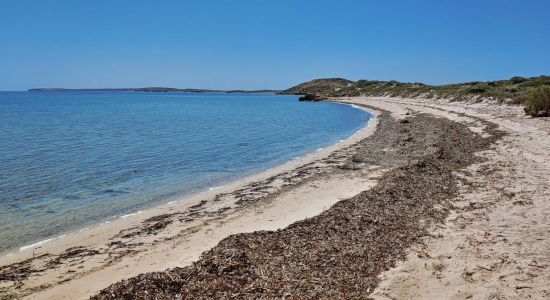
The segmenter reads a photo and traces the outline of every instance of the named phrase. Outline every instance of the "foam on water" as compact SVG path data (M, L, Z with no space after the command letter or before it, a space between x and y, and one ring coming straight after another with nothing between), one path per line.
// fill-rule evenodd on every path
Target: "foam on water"
M138 211L134 213L130 213L125 215L120 216L121 219L123 219L134 216L138 215L142 213L142 211Z
M226 185L220 185L222 186L217 186L209 188L210 191L220 189L224 187Z
M56 239L54 238L50 238L45 240L44 240L28 245L24 246L19 248L19 252L21 252L23 251L37 248L45 244L54 240Z

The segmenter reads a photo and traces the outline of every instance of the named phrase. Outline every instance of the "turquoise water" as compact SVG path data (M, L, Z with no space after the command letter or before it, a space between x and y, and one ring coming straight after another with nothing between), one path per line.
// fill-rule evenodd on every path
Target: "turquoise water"
M341 104L298 102L296 96L243 94L128 93L85 92L0 92L0 250L5 250L54 236L66 231L160 204L179 197L225 183L284 162L347 138L367 122L370 115L360 110Z

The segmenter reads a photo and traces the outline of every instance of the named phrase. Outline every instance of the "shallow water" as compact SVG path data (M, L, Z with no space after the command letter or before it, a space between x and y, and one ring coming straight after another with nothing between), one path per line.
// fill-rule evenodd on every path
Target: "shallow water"
M0 92L0 250L35 242L74 229L170 201L179 197L217 186L287 161L348 137L367 123L371 115L350 106L330 103L298 102L296 96L243 94L229 94L62 92Z

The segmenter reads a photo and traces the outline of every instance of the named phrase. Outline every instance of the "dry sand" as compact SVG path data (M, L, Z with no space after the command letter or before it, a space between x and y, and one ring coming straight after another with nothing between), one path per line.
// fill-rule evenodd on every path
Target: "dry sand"
M383 273L379 285L372 295L373 299L550 299L550 263L550 159L550 120L526 118L520 106L505 106L487 102L477 103L451 102L440 100L381 98L359 99L348 99L347 102L360 104L378 102L378 107L395 111L404 108L419 112L427 113L468 124L473 131L483 133L483 129L473 117L498 124L500 129L508 133L502 140L498 141L493 149L479 154L488 161L471 166L468 173L461 173L468 184L462 185L460 196L454 200L454 207L445 224L433 229L433 236L427 238L419 245L410 250L406 260L398 263L396 267Z
M374 100L392 106L405 107L415 111L428 113L471 125L472 130L483 132L483 128L476 125L476 118L498 124L500 129L508 133L493 148L478 154L487 161L469 167L466 171L460 173L464 180L459 196L453 200L453 208L444 224L433 229L432 236L425 239L422 243L410 250L406 260L381 275L381 282L372 295L374 299L550 299L550 198L550 119L525 117L521 107L515 106L501 106L490 103L470 103L424 100L378 98ZM353 103L368 101L355 99Z
M473 104L430 100L385 98L345 98L338 101L367 105L391 113L392 118L401 119L421 112L463 124L473 132L485 137L489 135L487 121L497 125L507 133L490 148L477 154L485 160L454 172L460 180L457 191L445 209L446 219L429 227L429 235L411 243L403 260L392 263L375 279L368 283L377 288L364 291L377 299L549 299L550 265L550 121L546 119L533 119L524 117L519 107L481 103ZM86 298L112 283L144 272L159 271L178 266L183 267L198 259L200 254L231 234L259 230L273 230L283 228L296 221L319 214L340 200L352 197L372 187L380 176L394 166L373 163L363 168L345 168L347 161L361 150L357 142L373 133L373 125L346 142L320 152L308 158L228 186L179 202L68 236L42 246L36 254L44 256L31 260L21 261L33 254L30 250L0 259L0 265L7 266L0 270L0 298L27 296L32 299L77 299ZM393 157L396 161L407 154L395 153ZM393 149L382 149L387 155Z

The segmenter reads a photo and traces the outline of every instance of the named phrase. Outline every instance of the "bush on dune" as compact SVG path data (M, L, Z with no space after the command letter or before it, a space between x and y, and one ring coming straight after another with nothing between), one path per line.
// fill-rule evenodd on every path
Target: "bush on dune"
M540 87L531 93L531 94L527 100L524 110L525 110L526 114L535 117L546 117L550 116L550 87Z

